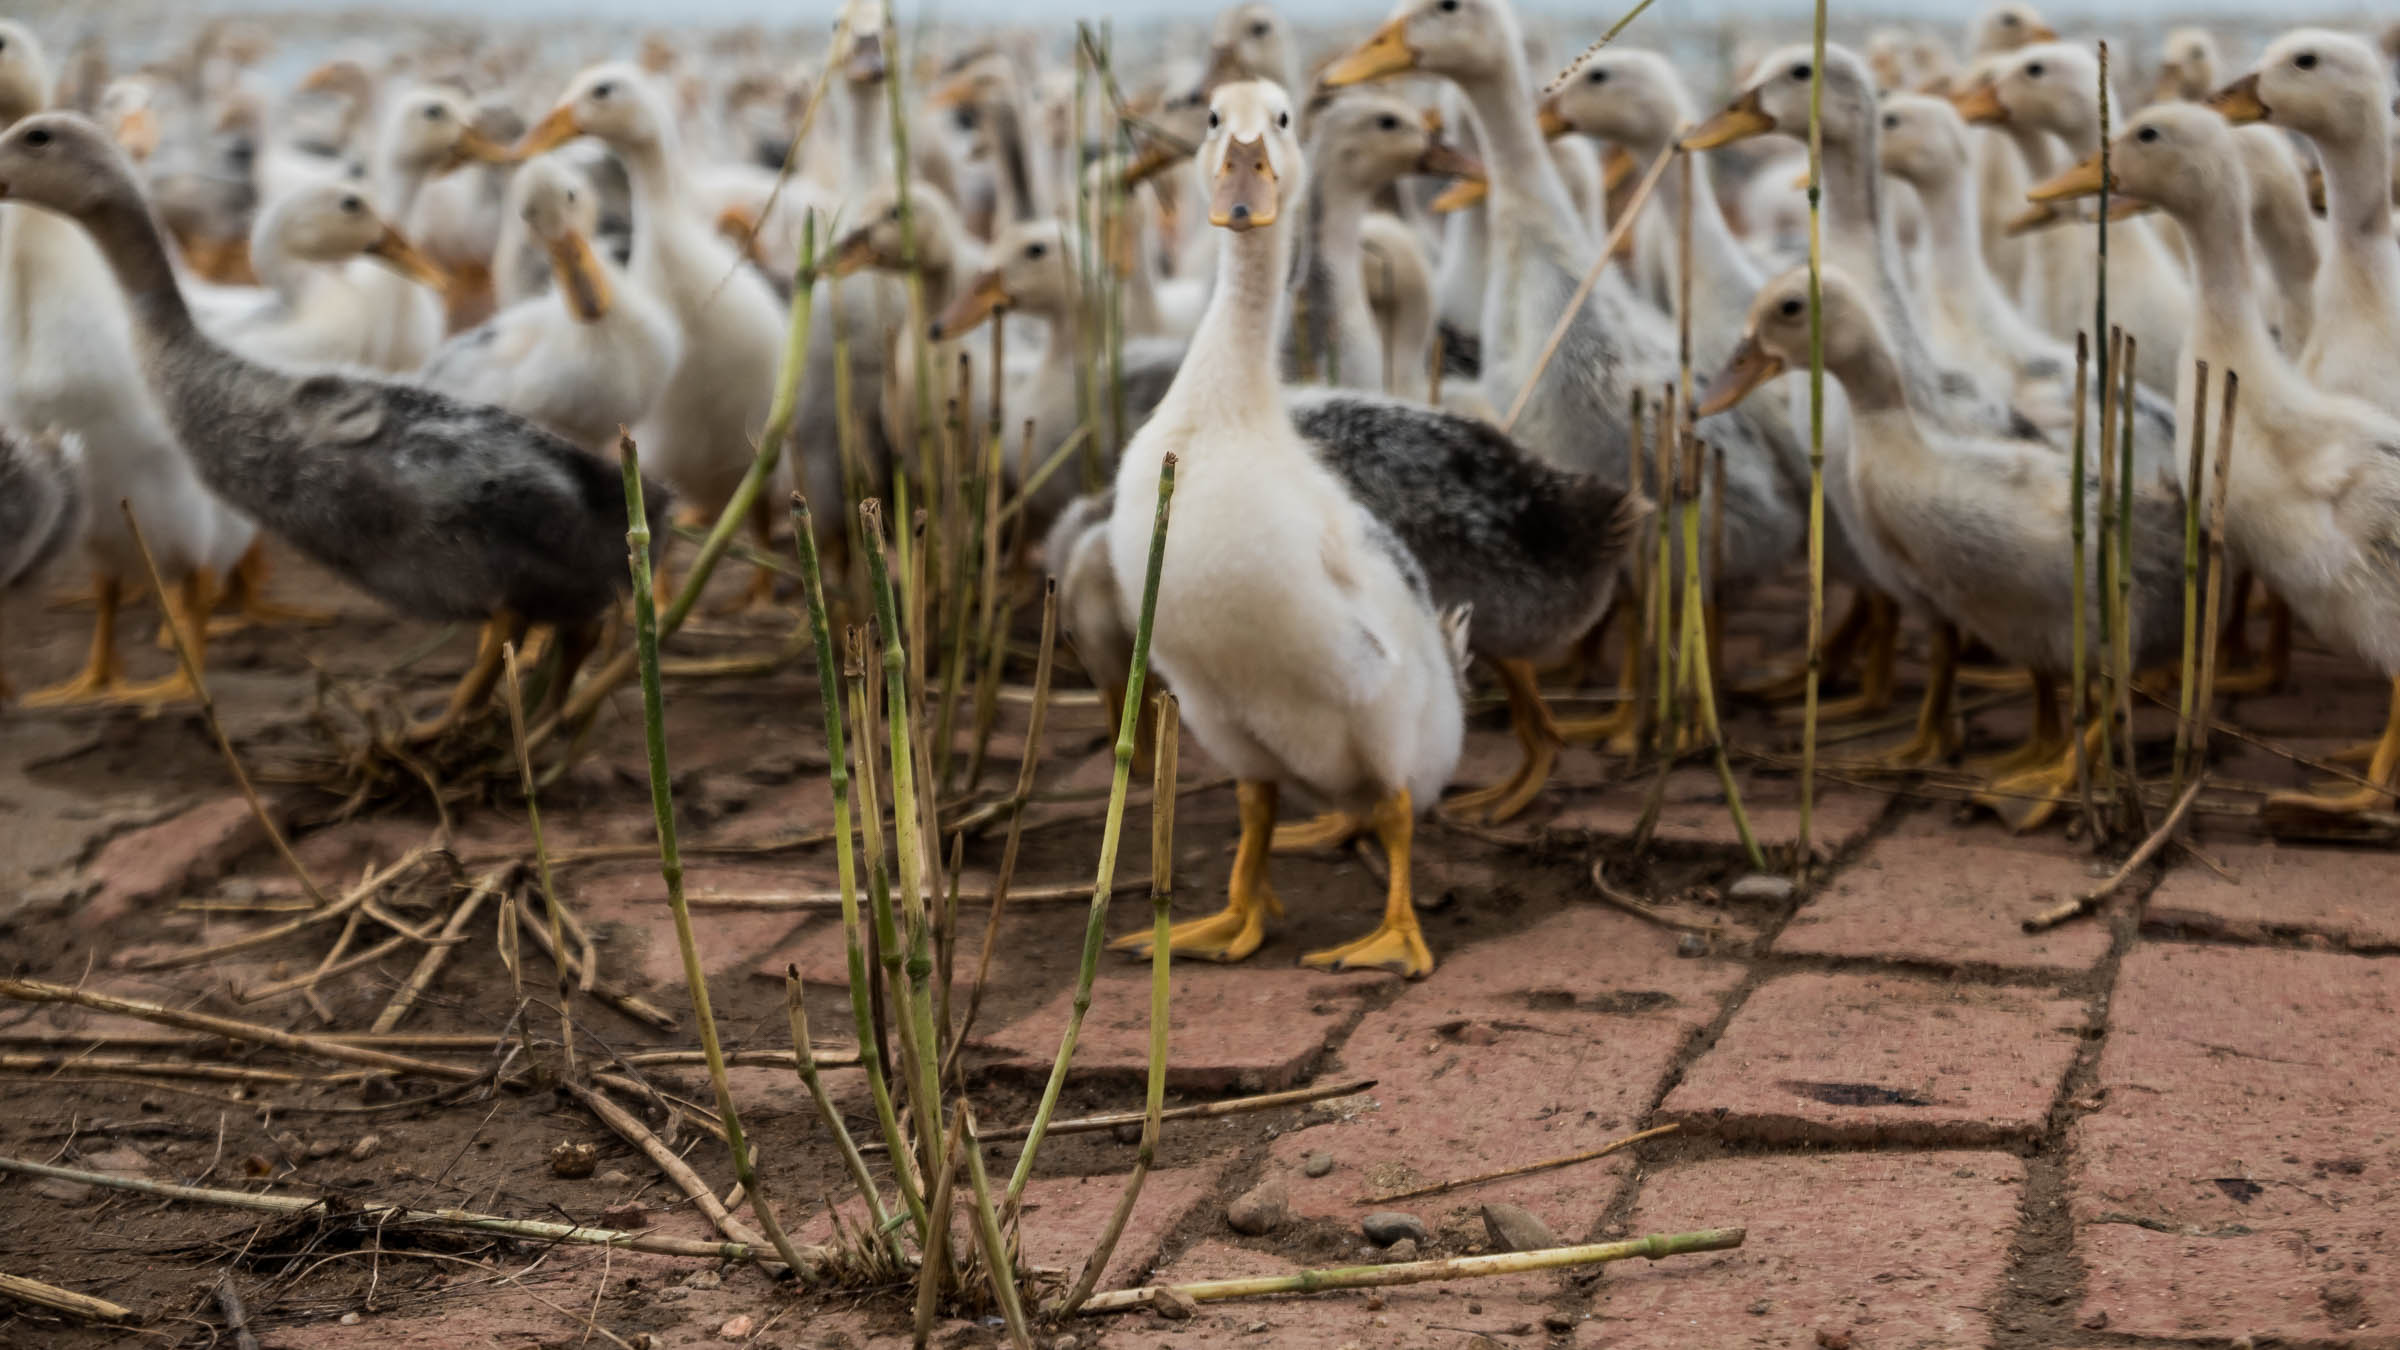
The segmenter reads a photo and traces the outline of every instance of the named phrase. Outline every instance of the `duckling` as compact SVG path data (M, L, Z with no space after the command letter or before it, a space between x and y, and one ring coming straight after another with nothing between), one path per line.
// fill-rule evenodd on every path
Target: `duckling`
M2072 486L2054 450L2038 440L1999 438L1952 431L1914 414L1893 346L1867 293L1836 268L1821 276L1823 352L1827 373L1842 382L1851 408L1854 449L1850 470L1863 511L1912 584L1913 597L1955 626L1986 640L2004 657L2035 671L2042 724L2033 743L2012 760L2023 771L1998 778L1989 797L2021 831L2042 823L2074 784L2075 756L2039 736L2053 727L2055 682L2070 672L2074 582L2070 547ZM2180 493L2156 483L2140 486L2134 500L2134 653L2143 664L2172 655L2181 627L2158 619L2178 612L2183 511ZM1757 382L1810 360L1807 270L1797 268L1763 289L1752 310L1748 333L1708 401L1736 397ZM1949 709L1930 698L1920 735L1942 736ZM2088 528L2097 530L2097 489L2087 493Z
M634 191L634 241L628 276L633 285L662 302L683 333L682 351L648 417L634 430L650 468L697 512L710 518L721 512L752 465L772 394L783 337L781 316L765 281L687 205L673 119L663 93L634 66L616 62L589 68L573 80L557 104L510 153L524 158L588 134L606 143L625 164ZM750 526L762 548L770 537L773 513L763 492ZM759 572L749 595L754 603L771 593L771 573Z
M293 373L248 361L208 337L194 321L129 165L96 126L69 113L23 118L0 137L0 199L40 208L81 227L105 258L132 310L142 378L213 491L315 560L412 618L488 620L485 648L439 719L410 728L411 739L436 738L481 704L499 674L501 644L535 623L556 627L569 660L559 685L562 695L604 615L624 589L625 494L617 471L519 417L407 384L333 372ZM649 503L655 514L667 500L662 489Z
M1124 449L1107 539L1122 611L1138 611L1151 543L1159 472L1169 454L1179 461L1172 525L1165 541L1150 654L1203 746L1236 775L1243 830L1224 912L1174 927L1168 942L1179 954L1231 961L1253 953L1280 904L1266 878L1266 852L1279 790L1288 781L1335 806L1372 816L1390 862L1384 921L1364 939L1303 957L1308 965L1334 969L1384 968L1417 978L1434 968L1412 907L1411 846L1418 803L1436 799L1459 757L1464 723L1452 635L1411 557L1312 452L1288 419L1275 367L1275 346L1305 169L1288 97L1271 83L1221 84L1212 96L1210 130L1197 158L1210 190L1210 222L1225 231L1218 283L1188 356L1158 409ZM1116 945L1146 951L1152 939L1143 932Z
M192 297L195 311L210 334L255 361L290 366L336 365L386 370L393 355L386 343L395 314L379 302L382 286L369 283L369 268L404 279L428 297L442 288L447 276L380 214L357 186L330 179L296 188L259 215L249 247L264 287L211 290Z
M2173 388L2179 376L2174 351L2177 336L2189 327L2195 298L2183 267L2149 220L2134 218L2109 223L2109 322L2137 338L2137 379L2157 390ZM1962 111L1972 121L2020 124L2056 137L2076 159L2098 146L2097 58L2079 45L2052 42L2018 51ZM2077 231L2053 231L2034 237L2044 273L2041 303L2031 317L2055 338L2065 342L2093 325L2099 278L2091 243Z
M2146 108L2112 141L2107 179L2096 154L2035 190L2036 199L2065 200L2109 189L2151 203L2177 218L2193 248L2203 298L2180 356L2187 374L2177 402L2190 406L2193 361L2240 375L2241 388L2226 487L2228 543L2325 643L2359 657L2393 681L2393 712L2372 753L2365 786L2341 795L2278 794L2269 808L2339 815L2379 808L2400 788L2400 464L2400 421L2364 400L2313 384L2276 346L2253 292L2248 195L2231 127L2216 113L2181 103ZM2215 443L2219 410L2212 399L2206 431Z
M556 274L556 297L536 296L449 340L419 374L419 382L465 401L505 408L602 457L611 457L620 428L641 424L680 357L682 333L662 306L595 253L590 241L597 228L597 204L581 174L550 156L542 156L517 169L527 184L516 193L524 223L548 254Z
M2365 41L2321 29L2302 29L2279 38L2263 52L2258 68L2217 95L2211 105L2235 123L2262 122L2302 134L2314 145L2324 168L2332 246L2317 269L2309 335L2298 360L2301 373L2319 388L2365 400L2400 416L2400 391L2392 376L2400 357L2400 241L2395 241L2391 198L2392 80L2385 63Z
M86 526L87 500L83 489L82 442L76 435L34 437L0 427L0 595L28 586L49 572L81 538ZM4 664L0 664L0 706L15 697Z

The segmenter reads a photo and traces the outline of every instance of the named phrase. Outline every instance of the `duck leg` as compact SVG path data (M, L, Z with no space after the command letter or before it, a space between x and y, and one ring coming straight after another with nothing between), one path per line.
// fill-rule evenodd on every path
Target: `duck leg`
M1958 672L1959 631L1953 624L1938 620L1934 623L1930 671L1913 736L1907 741L1875 757L1876 766L1888 769L1910 769L1942 762L1958 749L1960 738L1955 726L1954 706Z
M179 629L190 651L190 668L186 668L180 660L174 673L148 684L124 688L115 695L117 701L144 705L154 711L170 703L197 700L202 692L196 676L205 669L208 628L217 590L210 575L203 569L196 569L185 576L166 599L164 622L170 634Z
M1241 834L1230 881L1227 908L1208 918L1174 925L1169 932L1169 950L1174 955L1221 962L1236 962L1253 953L1263 941L1264 920L1282 916L1282 906L1266 877L1266 860L1279 791L1274 781L1242 781L1236 785ZM1154 934L1146 929L1112 941L1111 949L1147 955L1153 950Z
M1551 719L1551 728L1561 743L1593 743L1603 745L1612 753L1631 754L1640 721L1640 674L1644 645L1640 604L1623 593L1611 610L1610 622L1624 629L1624 646L1618 670L1617 689L1621 698L1611 713L1577 719Z
M2077 788L2075 738L2068 738L2067 748L2046 764L1995 780L1973 800L1994 810L2015 833L2025 833L2045 823ZM2100 760L2101 742L2106 723L2104 714L2088 718L2081 738L2083 755L2098 773L2105 767Z
M1847 669L1854 660L1861 640L1866 637L1874 616L1871 593L1861 589L1854 592L1841 620L1823 640L1821 674L1829 678ZM1808 662L1804 656L1784 674L1737 686L1732 692L1742 697L1771 702L1785 702L1805 696Z
M93 705L109 701L121 685L122 669L115 639L116 618L123 594L120 580L107 575L95 578L94 629L86 664L81 673L62 683L28 694L22 702L26 708L58 708Z
M338 616L332 612L288 604L268 598L267 583L271 570L263 535L254 541L232 570L223 598L235 611L219 624L220 628L280 624L315 627L331 624Z
M1895 702L1897 690L1896 669L1900 623L1898 605L1888 597L1878 594L1869 596L1868 628L1861 640L1864 650L1864 666L1860 691L1848 697L1821 703L1818 712L1820 722L1855 720L1884 712ZM1798 722L1805 717L1805 709L1786 707L1778 715L1783 722Z
M1368 935L1350 943L1303 956L1303 963L1315 968L1336 970L1385 969L1413 979L1429 974L1436 964L1422 936L1413 903L1411 876L1414 812L1410 793L1404 788L1379 801L1374 809L1373 822L1386 851L1390 879L1385 911L1380 925Z
M525 620L511 611L499 610L483 627L475 660L454 690L444 712L436 718L411 724L403 733L404 741L415 744L437 740L455 728L488 699L502 671L502 645L522 643L527 625Z
M2392 681L2392 696L2386 726L2371 755L2365 776L2370 782L2330 796L2309 792L2288 792L2272 795L2266 802L2267 812L2301 812L2315 816L2353 815L2387 807L2400 792L2400 677Z
M2250 695L2266 693L2282 688L2290 675L2293 617L2288 605L2270 592L2266 600L2269 629L2266 651L2258 665L2220 675L2215 685L2216 692L2222 694ZM2234 627L2242 628L2245 615L2237 609Z
M1539 693L1531 663L1507 659L1496 663L1501 682L1507 694L1512 726L1523 755L1512 776L1499 783L1462 794L1445 804L1447 810L1461 818L1495 825L1510 819L1525 809L1546 784L1552 772L1561 742L1558 727Z
M1980 760L1970 766L1972 771L1994 780L2022 772L2053 760L2066 744L2066 734L2061 717L2057 686L2055 678L2034 672L2031 677L2036 722L2027 740L2013 751Z

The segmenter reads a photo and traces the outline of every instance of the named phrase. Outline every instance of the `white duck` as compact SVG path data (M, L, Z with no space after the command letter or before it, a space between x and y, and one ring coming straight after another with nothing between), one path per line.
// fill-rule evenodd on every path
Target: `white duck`
M2315 147L2324 168L2331 245L2317 269L2309 335L2299 358L2300 371L2320 388L2370 401L2388 413L2400 414L2400 382L2393 377L2400 360L2400 241L2395 240L2391 197L2392 83L2387 63L2363 40L2320 29L2304 29L2278 38L2262 55L2259 67L2212 99L2212 105L2234 122L2263 122L2303 134Z
M419 382L470 402L492 404L518 414L603 457L612 457L619 429L642 423L681 356L682 334L664 308L595 253L591 243L598 219L593 193L579 172L550 155L531 160L516 172L526 182L512 193L528 231L546 250L556 275L555 295L532 297L447 342L420 373Z
M1179 461L1171 527L1165 541L1151 658L1179 699L1192 733L1237 779L1243 830L1224 912L1174 928L1170 946L1182 954L1235 961L1255 951L1279 905L1264 870L1279 787L1290 782L1337 807L1371 814L1391 861L1384 921L1364 939L1304 957L1306 964L1339 969L1379 967L1421 977L1434 967L1411 902L1411 840L1419 805L1434 802L1457 764L1463 728L1455 650L1412 559L1325 467L1292 427L1279 390L1274 354L1304 169L1287 97L1269 83L1241 82L1217 88L1198 166L1209 185L1210 221L1225 230L1218 283L1189 355L1158 410L1124 450L1107 541L1124 612L1138 612L1150 553L1160 468L1170 454ZM1119 945L1146 949L1146 933Z
M2205 360L2213 372L2238 372L2241 386L2227 485L2229 544L2323 641L2359 657L2393 681L2393 712L2371 756L2367 786L2343 795L2279 794L2269 805L2338 814L2377 809L2400 787L2400 421L2365 401L2313 385L2276 346L2258 306L2251 256L2248 193L2229 125L2211 110L2169 103L2139 113L2110 146L2110 188L2160 207L2181 222L2197 263L2201 304L2178 359L2187 373L2177 403L2188 407L2193 394L2192 363ZM2096 194L2105 182L2096 154L2036 190L2035 198L2057 200ZM2209 441L2215 443L2220 404L2212 397L2207 408Z
M613 62L588 69L574 79L557 105L511 153L523 157L586 134L604 141L626 165L633 191L634 243L628 271L631 283L662 302L683 333L682 352L649 416L635 430L646 465L704 518L720 513L751 465L773 391L784 326L766 282L687 204L673 118L663 93L636 66ZM762 545L769 536L773 513L763 493L751 527Z
M297 186L262 212L253 226L250 253L263 285L256 288L214 288L197 293L194 307L205 330L253 360L285 366L355 366L388 370L392 354L386 343L394 317L379 277L389 275L408 284L430 303L447 278L371 205L362 189L335 179Z
M74 222L41 209L0 205L0 413L15 425L58 429L82 438L85 500L110 505L90 511L84 541L96 582L94 634L85 668L69 681L26 696L28 707L135 701L156 704L192 696L196 691L181 671L149 685L126 686L115 638L116 612L128 581L142 583L148 574L118 501L127 503L170 590L164 602L190 633L203 634L216 580L209 573L231 528L248 528L205 490L146 385L134 344L132 316L106 262ZM37 41L24 26L0 20L0 127L39 112L49 99L50 75Z

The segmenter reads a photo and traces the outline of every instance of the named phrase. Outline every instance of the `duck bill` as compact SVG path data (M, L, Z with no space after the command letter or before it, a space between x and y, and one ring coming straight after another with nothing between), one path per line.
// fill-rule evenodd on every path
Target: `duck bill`
M2325 175L2321 167L2311 165L2306 174L2306 192L2308 204L2313 215L2324 218L2328 213L2328 207Z
M1631 152L1619 145L1610 145L1603 155L1602 184L1604 193L1615 194L1633 180L1641 166Z
M966 292L959 297L934 320L929 331L929 338L936 341L958 338L973 330L1010 303L1011 298L999 273L986 271L973 281Z
M555 108L525 134L506 154L506 160L520 162L554 148L584 133L572 106L563 104Z
M1320 76L1320 83L1327 88L1339 88L1407 72L1416 68L1418 56L1407 40L1405 18L1394 18L1380 27L1364 42L1335 60Z
M2125 221L2150 214L2157 209L2153 204L2128 197L2119 196L2112 199L2106 218L2111 222Z
M449 167L456 168L472 163L493 164L507 164L514 161L515 149L500 143L476 128L470 126L462 129L450 155Z
M153 110L147 107L137 107L123 114L117 121L113 130L113 137L126 154L137 163L146 162L159 146L161 137L159 122Z
M1779 123L1763 109L1760 89L1755 87L1745 92L1730 105L1684 137L1680 146L1687 151L1707 151L1776 131Z
M2010 121L2009 111L1999 98L1993 84L1986 82L1954 97L1951 101L1962 119L1972 125L1997 125Z
M2030 45L2057 41L2061 38L2058 30L2046 23L2037 21L2025 29L2025 45Z
M1537 123L1542 136L1547 140L1554 140L1571 133L1575 129L1557 107L1555 96L1543 100L1537 112Z
M2009 219L2003 226L2004 235L2010 238L2021 238L2065 222L2071 217L2047 203L2028 207Z
M580 233L569 231L564 237L546 245L553 267L553 273L571 312L582 322L596 322L608 314L613 303L612 287L591 245Z
M1420 175L1452 177L1462 179L1484 180L1487 176L1484 165L1474 156L1451 144L1437 135L1430 143L1417 162L1414 170Z
M2209 106L2231 123L2239 125L2270 120L2271 112L2259 95L2259 76L2255 71L2219 91L2208 100Z
M1151 179L1184 159L1186 155L1164 145L1153 144L1144 148L1140 154L1123 172L1124 186L1130 187Z
M1210 224L1239 232L1274 224L1279 214L1279 181L1267 153L1263 135L1247 140L1231 140L1216 176L1209 207Z
M1428 204L1428 210L1435 214L1446 214L1469 208L1483 202L1489 195L1489 181L1481 177L1462 177L1452 182Z
M408 278L437 291L446 290L451 279L444 270L421 252L394 228L388 225L376 240L364 252L383 261Z
M1783 359L1760 348L1754 334L1745 337L1730 358L1724 369L1710 381L1694 411L1694 417L1711 416L1728 410L1761 386L1785 372L1786 367Z
M866 32L852 34L850 53L844 63L845 77L854 84L863 85L881 81L887 75L887 64L880 32Z
M932 108L946 111L966 105L974 99L979 79L973 71L963 71L946 79L932 89L926 97Z
M879 258L869 230L862 228L845 237L837 247L827 270L830 276L837 279L849 276L876 265Z
M2095 152L2079 163L2029 191L2027 197L2030 202L2045 204L2074 200L2098 195L2105 189L2113 189L2112 176L2104 172L2099 153Z

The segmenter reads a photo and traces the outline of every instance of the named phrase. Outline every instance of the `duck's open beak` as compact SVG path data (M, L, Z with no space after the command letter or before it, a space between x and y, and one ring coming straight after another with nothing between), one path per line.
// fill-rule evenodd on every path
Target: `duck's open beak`
M507 160L521 162L582 135L582 128L572 104L561 104L549 113L504 154Z
M2099 152L2095 152L2078 164L2030 190L2027 195L2029 201L2037 203L2053 203L2098 195L2105 188L2114 190L2113 175L2104 173Z
M870 228L861 228L848 234L838 245L827 268L828 275L834 278L847 277L874 265L878 260Z
M988 271L975 278L967 290L930 324L928 336L933 341L957 338L974 329L1012 301L1000 273Z
M2005 123L2010 119L2010 112L1999 99L1994 85L1987 81L1953 97L1951 101L1962 119L1972 125L1995 125Z
M1436 134L1420 157L1415 167L1416 174L1483 180L1487 175L1484 165L1476 158Z
M2254 72L2232 83L2209 98L2208 105L2232 124L2238 125L2271 120L2271 111L2259 96L2259 75Z
M159 122L154 111L145 106L135 108L122 115L115 124L113 135L119 146L137 163L145 162L157 149L161 138Z
M553 264L554 274L572 312L583 322L595 322L606 316L614 302L610 284L590 244L579 232L568 230L561 239L544 244Z
M1129 187L1146 181L1185 159L1187 155L1162 144L1153 143L1145 147L1140 154L1124 171L1124 185Z
M1615 194L1633 179L1640 170L1641 166L1631 152L1619 145L1611 144L1603 154L1602 175L1602 185L1604 193Z
M1573 128L1569 121L1558 111L1556 95L1544 99L1539 106L1537 113L1537 122L1543 138L1554 140L1571 133Z
M1274 224L1279 215L1279 181L1267 153L1264 135L1245 140L1230 140L1212 191L1209 210L1210 224L1239 232Z
M386 262L403 275L437 291L445 290L451 282L446 271L423 254L392 226L386 225L381 235L364 252Z
M1442 190L1428 205L1428 210L1435 214L1445 214L1465 209L1483 201L1489 196L1489 184L1487 178L1479 177L1459 177Z
M1389 20L1364 42L1338 58L1321 73L1320 82L1325 88L1339 88L1406 72L1417 67L1417 54L1407 41L1405 17Z
M1712 416L1730 409L1755 390L1786 371L1784 360L1760 347L1754 331L1745 335L1722 370L1709 382L1694 410L1694 417Z
M1723 110L1683 137L1680 147L1688 151L1707 151L1778 130L1778 122L1763 110L1761 88L1753 87L1742 94Z

